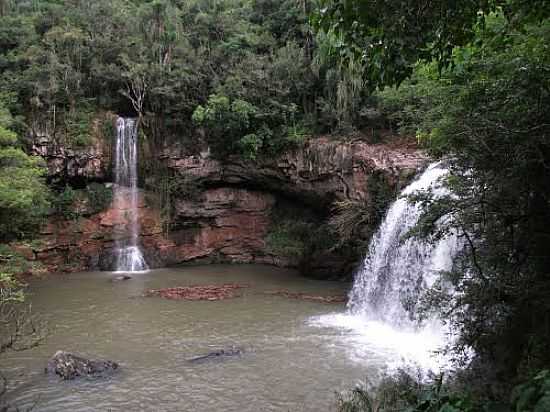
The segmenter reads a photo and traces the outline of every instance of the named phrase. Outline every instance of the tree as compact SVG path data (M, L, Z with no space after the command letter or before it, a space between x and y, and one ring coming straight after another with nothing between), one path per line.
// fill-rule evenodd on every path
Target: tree
M19 146L17 134L7 128L13 123L10 113L0 102L0 241L4 242L19 238L31 236L39 226L49 207L49 191L43 178L44 166L40 159L27 155ZM39 344L44 337L45 328L42 322L31 312L31 308L25 304L24 284L17 279L11 270L13 261L17 259L9 248L4 247L1 252L0 279L0 356L7 351L18 351L27 349ZM7 392L7 381L0 370L0 410L9 410L12 405L6 404L4 398Z
M234 100L232 103L228 97L221 95L211 95L205 107L199 105L193 114L193 119L196 124L208 128L208 139L213 148L218 155L224 155L241 152L250 158L255 158L262 144L262 140L257 135L253 133L253 121L258 109L246 101L240 100Z
M42 159L27 155L18 145L17 135L0 123L0 240L7 241L17 238L21 238L33 233L39 226L49 207L49 191L43 178L45 169ZM0 113L3 109L0 105Z
M550 15L550 5L544 1L527 2L519 0L464 0L460 1L446 0L419 1L413 0L320 0L319 7L312 20L315 27L338 39L335 45L337 52L346 61L361 61L364 67L364 74L368 87L372 90L393 85L398 85L412 74L415 64L420 60L428 61L435 60L442 69L452 63L452 55L455 47L464 46L474 40L476 27L484 21L482 17L493 11L503 9L512 23L518 21L539 20Z
M6 273L0 271L0 356L6 352L11 351L21 351L29 349L36 346L41 343L45 336L45 324L36 316L32 313L30 305L26 307L24 289L25 285L16 279L12 274ZM8 379L0 372L0 411L6 411L13 410L14 405L8 403L5 399L8 392Z

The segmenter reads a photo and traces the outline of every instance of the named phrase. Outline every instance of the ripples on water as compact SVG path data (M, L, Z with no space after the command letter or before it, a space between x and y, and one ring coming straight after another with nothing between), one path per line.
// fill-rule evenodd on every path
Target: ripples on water
M215 265L149 271L125 282L111 283L112 273L89 273L56 277L31 284L33 309L48 320L51 333L43 346L21 353L9 354L2 359L2 367L12 383L12 399L24 407L38 401L36 411L314 411L329 410L334 400L334 391L347 389L366 378L372 379L394 365L423 352L421 360L428 360L428 350L439 343L431 338L397 335L376 324L362 324L352 317L332 313L344 311L344 306L291 300L276 296L262 295L262 291L280 289L326 295L345 293L347 285L303 279L293 272L264 266L239 266ZM109 379L59 382L57 378L43 375L43 368L49 357L59 348L92 357L111 359L121 364L121 369ZM139 297L145 289L202 284L220 284L230 282L250 284L250 288L242 290L242 297L218 302L188 302ZM245 353L239 357L194 364L187 363L188 358L233 345L244 348Z

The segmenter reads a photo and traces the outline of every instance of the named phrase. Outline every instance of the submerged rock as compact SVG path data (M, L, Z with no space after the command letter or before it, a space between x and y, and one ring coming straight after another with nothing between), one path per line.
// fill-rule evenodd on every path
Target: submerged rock
M132 279L132 277L128 275L121 275L112 279L111 282L116 283L114 282L119 282L128 280Z
M188 362L193 363L199 363L205 361L216 359L222 359L225 357L231 357L243 355L244 351L242 348L237 348L233 347L228 349L220 349L194 358L188 359Z
M100 377L109 374L118 369L118 364L115 362L107 360L91 360L63 351L57 351L49 361L45 370L46 373L57 374L65 380L71 380L80 377Z
M264 295L268 295L281 296L289 299L293 299L307 301L331 304L334 303L343 303L347 302L346 296L340 295L327 296L313 295L308 294L299 292L291 292L287 290L277 290L275 291L269 291L263 292Z
M144 297L158 296L166 299L175 300L193 300L191 301L201 300L214 301L228 299L238 297L236 290L248 287L248 285L230 284L225 284L221 285L206 285L168 288L153 290L149 290L144 293Z

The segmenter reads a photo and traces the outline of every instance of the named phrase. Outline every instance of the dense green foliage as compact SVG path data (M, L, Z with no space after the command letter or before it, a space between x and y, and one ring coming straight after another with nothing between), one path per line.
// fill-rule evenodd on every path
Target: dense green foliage
M14 124L11 115L0 100L0 242L5 242L32 236L40 226L49 208L50 193L43 177L44 167L42 159L27 155L23 150L17 135L9 128ZM33 346L41 340L43 331L25 303L24 285L15 276L34 267L34 263L29 262L5 244L0 244L0 355L9 350L20 350ZM7 392L7 382L0 370L0 410L11 410L4 398Z
M463 412L474 412L483 409L462 393L451 390L443 381L443 375L433 376L427 379L420 376L414 376L405 371L401 370L394 375L384 377L376 387L368 386L358 386L349 392L337 395L337 408L339 412Z
M324 52L329 41L322 36L315 42L308 24L308 13L314 2L285 0L140 0L61 1L57 0L21 1L5 0L0 15L0 88L9 96L10 110L16 115L18 132L47 133L78 147L90 143L90 122L94 112L107 110L142 117L142 130L149 135L178 135L182 138L204 135L218 156L236 153L252 158L262 154L271 154L300 143L313 132L328 132L339 129L341 121L356 117L365 99L347 94L348 73ZM345 103L353 100L353 114ZM182 137L181 130L191 130Z
M335 247L333 237L329 227L326 223L322 223L322 218L307 210L308 209L301 210L293 206L280 202L272 215L273 222L269 229L266 239L266 243L267 251L275 255L288 258L296 263L306 269L308 265L314 257L321 255L331 248Z
M515 411L536 412L550 410L550 370L544 369L528 381L517 386L512 393L512 403Z
M67 220L74 219L84 216L88 216L105 210L111 203L113 195L112 188L100 183L90 183L83 189L74 189L70 186L66 186L52 197L51 206L56 215L62 217Z
M8 129L11 124L11 118L8 111L0 103L0 242L29 235L36 230L48 208L49 191L43 179L44 169L42 159L36 157L28 156L21 148L16 134Z
M429 61L436 60L440 69L453 63L453 52L455 47L464 46L479 39L476 35L476 27L484 23L483 16L492 11L503 10L512 24L528 21L535 21L550 14L550 7L546 1L500 0L439 0L427 2L421 2L414 0L320 0L319 8L313 19L315 26L330 36L335 37L333 52L350 66L360 66L367 85L371 90L389 85L397 85L412 75L414 67L419 60Z
M30 262L6 245L1 243L32 237L43 222L45 215L49 212L50 200L50 192L43 177L45 170L43 159L26 154L16 133L9 129L14 123L13 119L0 98L0 300L0 354L10 350L22 350L36 345L42 339L44 330L25 303L24 284L15 277L39 266L34 262ZM10 405L5 402L7 391L7 381L0 370L0 410L12 410Z
M414 376L409 372L402 370L393 375L384 377L376 387L368 386L359 386L348 392L337 395L337 411L342 412L467 412L492 411L539 412L550 410L550 371L542 370L532 378L516 386L509 397L509 406L502 403L490 403L477 401L468 395L445 382L442 375L437 376L423 377L419 374Z

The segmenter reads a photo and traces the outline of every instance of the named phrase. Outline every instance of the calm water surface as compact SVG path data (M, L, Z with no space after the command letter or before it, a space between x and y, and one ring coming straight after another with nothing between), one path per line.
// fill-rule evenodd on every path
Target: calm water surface
M157 270L135 275L129 281L112 283L113 274L104 272L73 274L34 282L30 287L32 307L47 320L51 332L44 344L29 351L8 354L0 361L11 383L12 397L21 407L37 403L36 411L324 411L333 409L334 391L346 389L364 379L379 374L391 353L362 347L358 358L354 339L345 330L317 327L310 320L334 312L343 312L344 306L292 300L281 297L262 295L262 291L279 289L325 295L346 293L347 285L334 282L308 280L291 271L256 265L210 265ZM122 368L109 379L66 381L42 373L46 362L57 350L66 350L94 358L103 358L118 361ZM212 302L206 301L191 302L139 297L147 289L202 284L221 284L230 282L249 284L250 288L240 290L241 298ZM232 345L245 348L243 356L194 364L186 362L190 358Z

